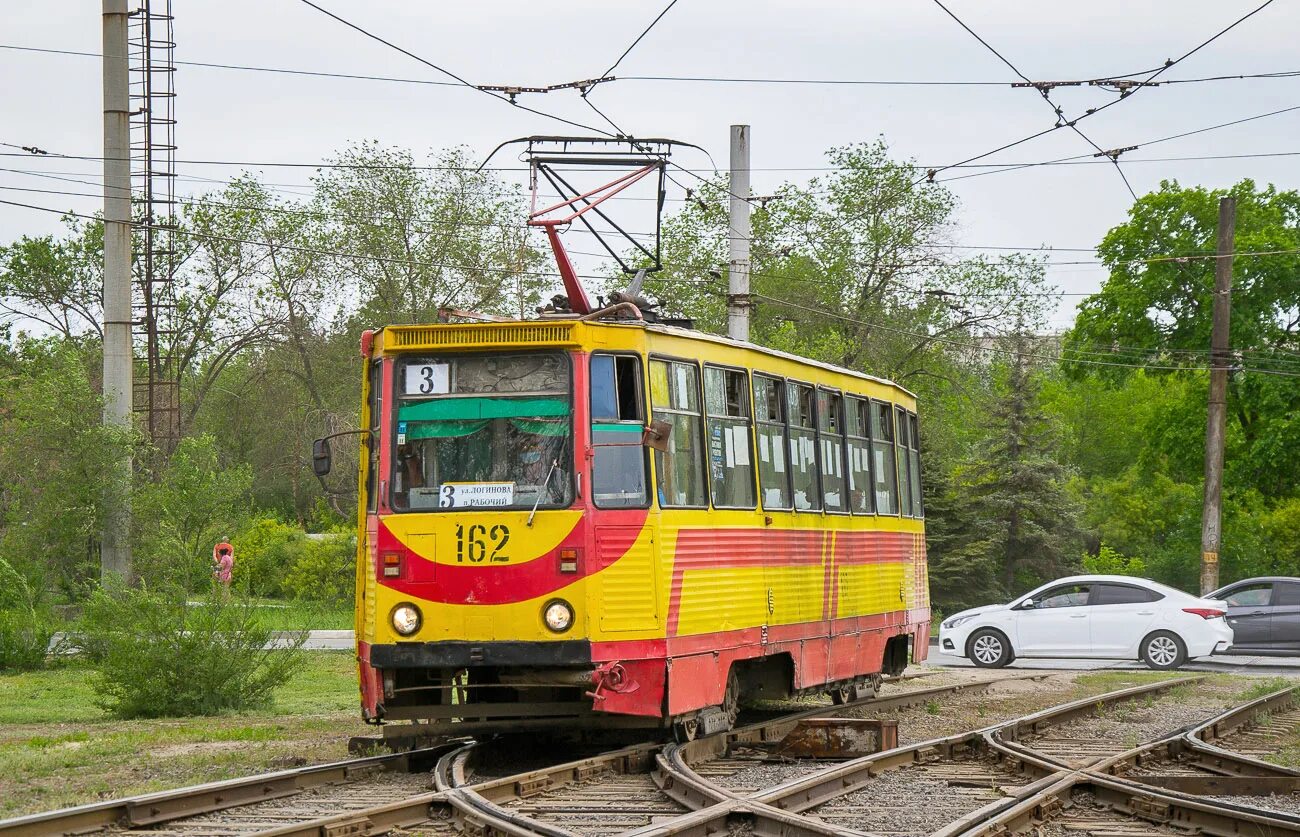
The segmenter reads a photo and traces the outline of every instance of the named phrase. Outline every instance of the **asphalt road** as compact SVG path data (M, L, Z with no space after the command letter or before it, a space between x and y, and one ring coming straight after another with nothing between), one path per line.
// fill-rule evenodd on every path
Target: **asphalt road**
M1300 657L1273 657L1217 656L1196 659L1186 664L1184 670L1220 673L1236 673L1265 676L1300 676ZM1098 669L1129 669L1146 670L1145 665L1137 661L1057 659L1017 660L1008 668L1015 669L1087 670ZM309 631L309 637L303 647L309 650L352 650L354 646L353 632L348 630ZM926 665L937 667L972 668L973 664L966 659L942 653L936 644L931 644Z
M1278 657L1236 656L1199 657L1184 665L1182 670L1218 673L1236 673L1254 676L1300 676L1300 657ZM1007 669L1093 670L1098 669L1130 669L1145 670L1146 666L1138 661L1067 659L1034 659L1014 661ZM937 667L968 668L974 667L970 660L941 652L936 644L932 643L925 665Z

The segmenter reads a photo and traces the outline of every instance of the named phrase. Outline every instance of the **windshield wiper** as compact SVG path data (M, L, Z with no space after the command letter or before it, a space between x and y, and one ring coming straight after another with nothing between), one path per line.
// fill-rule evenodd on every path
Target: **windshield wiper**
M558 458L555 458L543 482L541 491L539 492L526 524L527 527L531 528L540 503L544 495L549 492L549 487L551 479L558 465Z

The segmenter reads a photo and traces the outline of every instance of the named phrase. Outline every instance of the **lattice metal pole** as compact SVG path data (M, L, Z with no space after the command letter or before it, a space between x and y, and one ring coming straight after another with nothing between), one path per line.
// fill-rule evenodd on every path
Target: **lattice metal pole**
M131 45L135 54L133 92L135 101L133 150L139 184L140 276L137 310L137 340L143 350L142 379L136 391L135 409L143 414L151 442L165 457L179 440L179 372L173 355L176 334L174 283L176 253L174 237L175 129L174 46L171 0L143 0L134 14L134 32Z

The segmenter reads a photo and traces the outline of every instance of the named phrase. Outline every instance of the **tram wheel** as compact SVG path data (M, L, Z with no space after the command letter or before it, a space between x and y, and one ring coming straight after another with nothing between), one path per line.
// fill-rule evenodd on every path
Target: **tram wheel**
M853 683L840 686L828 691L834 705L841 705L860 700L868 699L876 696L879 682L873 679L865 683Z
M733 728L739 715L741 695L739 682L737 674L733 667L729 672L723 702L721 707L728 719L728 728Z
M673 727L673 735L676 742L680 744L688 743L695 740L698 734L699 728L699 723L697 718L691 718L674 722Z

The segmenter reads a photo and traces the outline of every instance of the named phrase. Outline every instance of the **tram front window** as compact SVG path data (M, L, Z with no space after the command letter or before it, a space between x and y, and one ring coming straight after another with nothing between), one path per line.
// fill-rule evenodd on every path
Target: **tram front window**
M399 512L481 508L552 508L569 506L573 497L571 429L572 400L568 358L558 353L533 353L409 359L398 367L395 424L395 455L391 477L392 507Z

